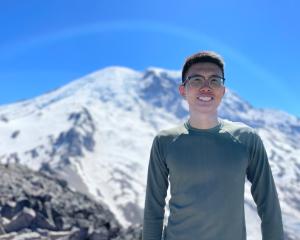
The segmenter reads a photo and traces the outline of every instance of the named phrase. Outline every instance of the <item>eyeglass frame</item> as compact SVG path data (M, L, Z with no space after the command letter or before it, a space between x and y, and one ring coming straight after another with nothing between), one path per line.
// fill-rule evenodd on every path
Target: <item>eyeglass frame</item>
M205 81L212 77L217 77L221 79L222 81L222 85L220 86L224 86L225 80L225 78L218 75L211 75L208 79L206 78L202 75L196 74L197 75L188 76L181 85L183 86L187 85L185 84L191 79L189 78L200 76L198 77L203 77ZM211 88L210 84L207 85Z

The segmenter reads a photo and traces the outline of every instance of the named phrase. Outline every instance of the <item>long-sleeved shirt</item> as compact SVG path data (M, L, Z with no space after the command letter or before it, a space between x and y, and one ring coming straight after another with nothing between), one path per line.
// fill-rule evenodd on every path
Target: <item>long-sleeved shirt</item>
M253 128L243 124L220 119L220 123L215 127L208 129L200 129L192 127L188 121L174 128L160 131L153 140L148 168L147 182L142 236L144 240L160 240L163 234L165 240L246 240L246 231L244 205L244 190L246 177L251 183L251 193L256 204L258 214L261 220L261 231L263 240L283 240L283 229L281 211L276 189L265 148L260 137ZM167 226L163 227L165 200L170 181L170 196L169 205L170 213Z

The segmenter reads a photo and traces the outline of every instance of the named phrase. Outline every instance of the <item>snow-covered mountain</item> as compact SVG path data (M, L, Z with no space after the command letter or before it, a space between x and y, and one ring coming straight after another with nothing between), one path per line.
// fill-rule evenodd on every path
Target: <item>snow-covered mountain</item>
M87 194L107 205L125 227L133 223L142 223L149 152L153 138L160 129L168 128L181 123L187 119L187 105L180 97L177 89L180 82L180 72L156 68L148 68L144 73L121 67L108 67L77 80L61 88L30 100L8 105L0 106L0 159L1 163L16 162L24 164L35 170L49 171L66 179L72 188ZM281 111L265 109L256 109L233 92L227 89L220 111L221 118L243 122L257 129L267 149L282 208L286 239L300 239L300 119ZM250 186L247 181L245 195L245 204L248 239L260 239L260 222L249 190ZM166 206L166 220L169 210ZM168 192L167 202L170 197Z

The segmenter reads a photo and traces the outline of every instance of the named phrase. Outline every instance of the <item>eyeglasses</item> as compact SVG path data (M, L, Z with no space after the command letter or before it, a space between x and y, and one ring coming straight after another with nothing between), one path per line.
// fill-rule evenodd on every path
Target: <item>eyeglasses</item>
M204 76L198 75L193 75L195 76L190 76L186 78L186 79L182 84L184 87L186 83L192 88L200 88L204 87L206 82L206 78ZM213 75L214 76L210 76L207 80L208 80L208 86L213 89L217 89L221 87L222 86L224 86L225 78L219 76Z

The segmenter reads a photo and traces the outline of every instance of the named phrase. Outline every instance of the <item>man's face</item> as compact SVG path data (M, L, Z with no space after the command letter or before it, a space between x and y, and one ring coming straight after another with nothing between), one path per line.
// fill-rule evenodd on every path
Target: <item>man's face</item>
M207 62L197 63L192 65L188 70L185 77L196 76L194 75L199 75L206 79L204 86L200 87L191 87L188 81L184 86L180 85L179 90L180 94L187 100L189 106L190 112L206 114L217 114L217 109L223 97L225 92L225 88L223 85L218 88L213 88L208 85L208 79L213 76L218 76L223 77L222 72L219 66L213 63Z

